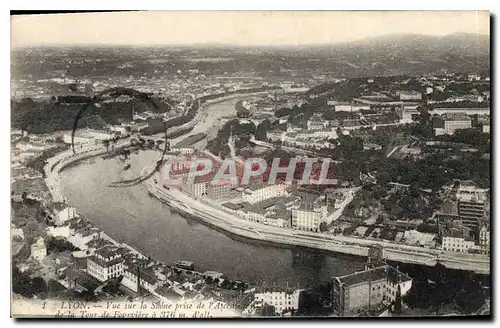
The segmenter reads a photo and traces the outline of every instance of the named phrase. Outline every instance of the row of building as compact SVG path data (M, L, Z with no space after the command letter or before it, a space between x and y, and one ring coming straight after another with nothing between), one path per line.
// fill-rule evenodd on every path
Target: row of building
M333 315L343 317L370 316L377 315L391 308L398 299L399 294L399 300L410 291L413 283L413 279L398 268L386 264L384 260L384 249L379 247L369 249L368 259L366 264L364 270L333 278L332 297Z
M408 275L400 271L398 267L394 267L384 262L382 248L374 248L369 250L368 260L363 270L332 278L330 297L332 309L332 316L343 317L382 316L395 308L398 301L402 307L402 297L409 293L413 285L413 279ZM254 314L267 305L274 308L274 315L282 316L301 309L305 305L302 301L302 295L308 291L302 290L290 290L285 290L256 292L252 301L242 313L247 314Z
M450 213L435 213L434 217L440 222L440 232L442 239L441 248L446 251L463 252L475 252L485 254L490 254L490 233L487 209L489 202L489 189L479 188L470 181L457 181L455 184L444 187L445 192L452 192L456 201L456 212Z

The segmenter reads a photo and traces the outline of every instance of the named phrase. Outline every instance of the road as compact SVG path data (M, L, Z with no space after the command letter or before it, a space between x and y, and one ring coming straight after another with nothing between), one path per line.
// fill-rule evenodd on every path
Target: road
M403 146L395 146L387 155L386 157L388 158L392 156L395 152L401 148Z

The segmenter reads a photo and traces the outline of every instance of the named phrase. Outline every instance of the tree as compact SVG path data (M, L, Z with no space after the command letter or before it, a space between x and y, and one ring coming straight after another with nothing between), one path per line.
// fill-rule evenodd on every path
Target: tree
M324 232L328 230L327 223L323 221L323 222L320 223L319 228L320 232Z
M106 140L103 140L103 144L106 149L107 152L109 150L109 146L110 142L108 139L104 139ZM133 144L132 140L131 143Z
M244 108L241 108L237 110L237 117L240 118L246 118L250 117L250 112L249 110Z
M289 108L281 108L275 111L275 117L280 117L284 116L289 115L292 110Z
M267 140L267 132L269 129L271 124L269 120L267 119L266 119L263 121L257 126L255 134L255 138L258 140L265 141Z
M47 297L48 288L47 284L43 278L39 277L30 278L29 274L25 272L21 272L14 264L12 267L12 291L17 294L30 298L35 295L38 297L43 299Z
M438 231L438 230L436 226L437 225L425 223L421 223L421 224L417 226L416 230L423 233L437 233Z
M22 197L23 204L26 200L28 195L26 191L25 190L22 194L21 199Z

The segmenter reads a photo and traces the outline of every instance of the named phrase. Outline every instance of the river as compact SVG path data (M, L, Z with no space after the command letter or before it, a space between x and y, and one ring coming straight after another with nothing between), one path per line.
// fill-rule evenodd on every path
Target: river
M232 278L278 286L309 287L328 281L332 277L348 273L362 268L364 259L335 255L307 249L286 248L275 245L267 245L231 236L208 227L194 219L186 218L170 211L168 206L149 196L143 185L121 188L108 187L111 182L137 177L141 169L158 159L159 153L154 151L143 151L132 155L130 160L131 168L127 171L122 170L123 164L117 159L104 160L98 157L93 161L86 161L68 168L61 173L62 189L69 203L77 208L79 213L85 216L114 239L126 243L157 260L167 263L183 260L192 261L198 270L212 270L221 272ZM232 100L210 106L209 113L221 113L225 115L234 111L234 103L238 100Z

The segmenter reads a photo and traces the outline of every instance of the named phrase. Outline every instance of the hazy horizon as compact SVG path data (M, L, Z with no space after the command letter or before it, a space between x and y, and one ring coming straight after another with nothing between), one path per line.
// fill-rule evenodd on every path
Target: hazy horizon
M233 46L237 47L252 46L266 47L324 45L345 43L389 35L412 34L416 35L443 36L459 33L466 33L489 36L490 17L488 11L340 11L141 11L134 12L51 14L11 16L11 49L30 47L87 46L204 46Z
M475 35L471 33L461 32L456 32L451 34L441 35L418 34L414 33L400 33L388 34L349 41L345 41L333 43L321 43L299 44L278 44L274 45L264 44L253 44L255 45L243 44L217 43L206 43L164 44L119 44L99 43L57 44L25 45L14 48L11 50L19 50L29 48L51 48L80 47L101 47L118 48L122 47L125 48L130 47L137 48L176 47L180 48L199 47L218 47L251 48L282 48L305 47L315 47L347 44L372 39L394 36L412 36L410 35L429 37L446 37L459 34ZM489 34L479 34L478 37L489 37Z

